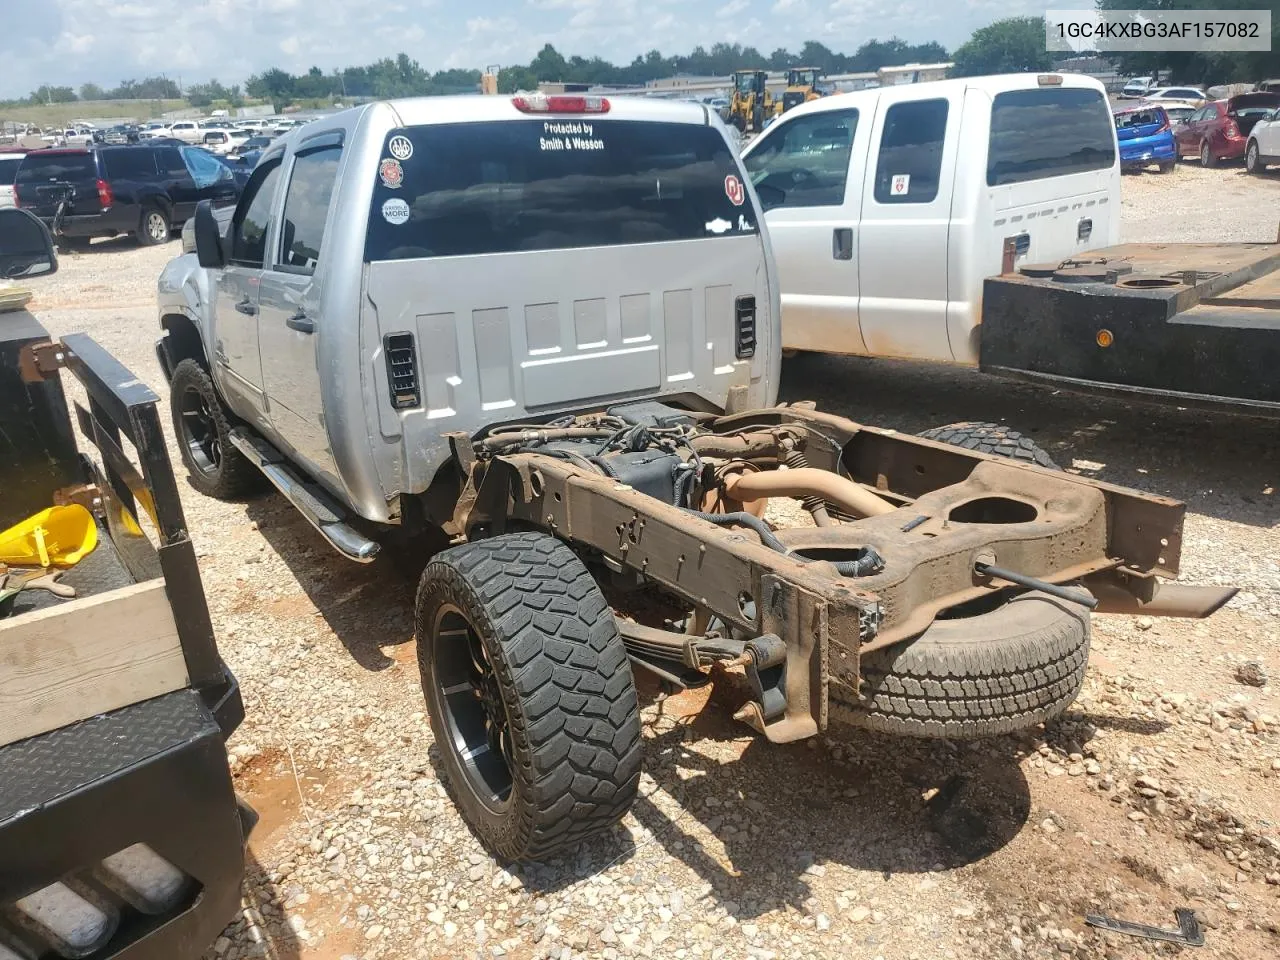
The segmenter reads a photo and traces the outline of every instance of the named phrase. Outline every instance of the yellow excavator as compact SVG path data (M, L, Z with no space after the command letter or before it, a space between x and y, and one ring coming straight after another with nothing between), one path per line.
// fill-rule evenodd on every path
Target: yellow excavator
M765 121L779 111L780 104L769 92L766 85L767 74L764 70L737 70L732 74L733 86L732 97L724 119L738 128L739 132L760 132L763 128Z
M822 76L821 69L814 67L795 67L788 70L787 86L781 97L781 113L798 105L824 96L825 92L819 86Z

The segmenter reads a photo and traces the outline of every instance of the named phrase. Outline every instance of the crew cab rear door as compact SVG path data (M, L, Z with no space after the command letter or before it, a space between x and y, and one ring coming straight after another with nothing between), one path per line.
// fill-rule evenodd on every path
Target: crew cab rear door
M343 153L341 130L309 136L285 161L283 211L261 279L259 301L259 340L270 421L279 439L312 471L336 479L336 470L325 425L316 344L319 333L321 285L317 277L323 252L326 221Z

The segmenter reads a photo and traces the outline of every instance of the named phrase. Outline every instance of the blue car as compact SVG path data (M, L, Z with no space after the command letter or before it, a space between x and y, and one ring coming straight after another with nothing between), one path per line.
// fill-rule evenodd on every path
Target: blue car
M1169 118L1162 106L1155 104L1142 103L1115 108L1113 112L1116 127L1122 170L1134 170L1156 165L1161 173L1172 171L1177 158L1175 140Z

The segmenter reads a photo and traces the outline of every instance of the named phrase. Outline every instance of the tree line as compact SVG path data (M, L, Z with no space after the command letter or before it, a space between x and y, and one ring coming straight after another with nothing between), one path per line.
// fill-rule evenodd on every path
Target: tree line
M475 92L482 76L478 69L451 69L432 72L404 52L363 66L353 66L326 72L316 67L297 75L276 67L251 75L243 86L226 86L215 79L180 90L176 82L165 77L149 77L141 81L129 80L110 90L89 82L76 89L69 86L41 86L24 100L10 101L5 105L59 103L113 99L187 99L192 106L203 107L218 101L237 107L246 96L271 101L278 109L297 101L348 98L379 98ZM766 56L754 46L724 43L696 47L686 55L666 56L654 49L621 66L599 57L565 56L548 43L528 64L503 67L498 76L500 93L535 88L540 81L602 84L635 85L680 74L720 76L745 67L780 70L795 66L814 66L826 73L865 72L908 62L937 62L947 60L947 50L938 43L909 44L899 38L866 41L851 54L839 53L816 41L806 41L797 53L780 47Z

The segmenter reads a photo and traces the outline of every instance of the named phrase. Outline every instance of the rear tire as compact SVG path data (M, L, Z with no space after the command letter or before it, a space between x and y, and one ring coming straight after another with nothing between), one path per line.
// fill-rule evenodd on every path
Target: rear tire
M1265 172L1265 164L1262 163L1258 146L1257 141L1250 141L1247 148L1246 155L1245 164L1247 172L1255 175L1259 175Z
M917 436L996 456L1001 456L1055 470L1061 469L1048 453L1032 440L1020 432L998 424L982 422L960 422L920 432Z
M1159 173L1166 174L1173 172L1175 168L1175 161L1163 161L1158 166Z
M862 702L849 706L849 720L856 725L886 733L930 738L969 739L1007 734L1059 716L1073 702L1083 685L1090 644L1089 609L1033 591L1017 596L990 612L967 618L937 620L915 640L866 654L861 658Z
M608 829L629 810L638 788L642 756L638 699L627 655L612 613L593 578L576 555L552 535L532 532L507 534L454 547L438 554L423 572L416 599L415 622L421 680L431 723L453 801L478 837L503 860L536 860Z
M1208 142L1204 141L1201 145L1200 152L1200 163L1203 168L1213 168L1217 166L1217 160L1214 156Z
M168 242L171 237L171 230L168 218L163 209L153 206L143 208L136 237L140 246L153 246Z
M170 407L175 436L193 488L203 495L222 500L235 500L262 489L265 480L260 471L240 453L230 440L231 424L208 372L195 360L188 358L176 364L170 385Z

